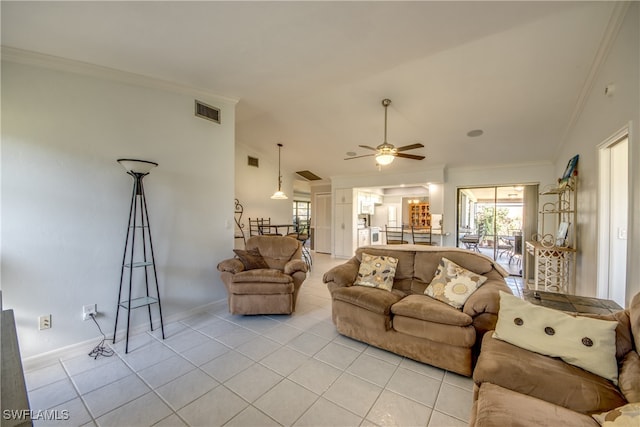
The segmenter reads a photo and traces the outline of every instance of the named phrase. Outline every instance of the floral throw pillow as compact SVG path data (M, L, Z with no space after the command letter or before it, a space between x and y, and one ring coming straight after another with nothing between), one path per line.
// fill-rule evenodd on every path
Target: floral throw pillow
M363 253L355 285L365 286L383 289L389 291L391 291L397 266L398 259L388 256L377 256Z
M634 427L640 425L640 403L630 403L623 406L601 414L593 414L592 416L602 427L615 426L619 426Z
M484 276L480 275L470 271L443 257L440 262L439 266L433 279L424 292L424 294L431 297L448 304L458 309L462 308L464 304L471 294L488 279Z

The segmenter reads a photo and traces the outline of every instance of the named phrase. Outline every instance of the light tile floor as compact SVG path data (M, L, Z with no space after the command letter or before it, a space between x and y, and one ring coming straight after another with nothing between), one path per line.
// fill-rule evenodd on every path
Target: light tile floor
M471 379L399 356L337 334L331 320L330 295L322 281L322 274L333 266L345 262L322 254L314 254L313 268L301 289L295 314L288 316L235 316L228 313L225 306L165 326L166 339L161 341L157 332L146 332L130 337L130 354L124 354L124 342L113 344L114 356L94 359L85 355L63 358L50 367L26 372L31 410L57 410L58 414L69 413L69 419L57 425L144 426L388 426L466 426L470 415L473 383ZM508 282L514 293L520 294L519 281L509 276ZM34 425L54 425L56 422L37 420Z

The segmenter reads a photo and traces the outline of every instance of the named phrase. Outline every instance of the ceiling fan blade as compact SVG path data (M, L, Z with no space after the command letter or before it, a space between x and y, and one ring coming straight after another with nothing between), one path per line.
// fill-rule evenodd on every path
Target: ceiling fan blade
M397 157L412 159L417 160L423 160L425 157L426 156L407 154L401 153L397 153L396 156Z
M422 148L424 147L424 145L420 143L416 143L414 144L408 145L396 148L396 151L401 152L401 151L405 151L413 149Z
M375 154L366 154L368 155L364 155L349 157L344 159L344 160L357 159L355 158L369 157L377 155Z
M377 151L377 149L373 147L365 145L359 145L359 147L375 151Z

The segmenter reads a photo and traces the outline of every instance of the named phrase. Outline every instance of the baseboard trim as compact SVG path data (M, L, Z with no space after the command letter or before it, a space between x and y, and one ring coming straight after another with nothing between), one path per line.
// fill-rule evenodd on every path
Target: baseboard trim
M80 356L84 353L88 355L89 351L102 339L101 335L94 338L90 339L22 359L23 369L26 372L43 368L50 366L59 362L60 360ZM164 318L163 321L165 325L185 319L212 309L219 309L227 306L227 300L225 298L179 313ZM148 330L148 325L142 324L130 329L130 334L137 334ZM125 334L126 330L124 328L117 330L118 336ZM156 320L153 324L154 329L160 326L160 322ZM108 341L113 339L113 335L111 334L107 336Z

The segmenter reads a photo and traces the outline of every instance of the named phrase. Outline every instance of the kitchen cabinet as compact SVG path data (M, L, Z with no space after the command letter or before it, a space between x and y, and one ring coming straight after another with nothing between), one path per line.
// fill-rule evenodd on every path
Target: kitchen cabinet
M362 229L358 229L358 247L367 246L371 244L370 237L370 230L369 228L366 228Z
M374 203L373 198L371 193L362 192L358 192L357 198L358 202L358 214L364 214L369 215L374 214Z

